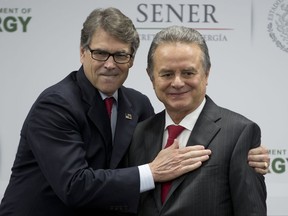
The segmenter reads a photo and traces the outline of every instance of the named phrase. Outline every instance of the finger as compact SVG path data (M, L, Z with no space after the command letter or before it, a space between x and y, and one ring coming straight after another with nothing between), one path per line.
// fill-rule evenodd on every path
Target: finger
M179 149L179 153L184 153L193 151L198 150L203 150L206 148L204 146L200 145L195 145L193 146L187 146L183 148L181 148Z
M249 164L250 166L255 168L262 169L268 169L269 167L269 163L267 162L254 162L250 161Z
M186 173L189 172L193 171L200 167L202 164L202 163L203 162L199 161L195 163L192 163L194 164L184 166L180 169L181 175Z
M248 157L248 161L251 162L267 162L269 166L270 162L270 158L268 154L263 154L265 155L249 155Z
M268 169L254 168L254 170L258 173L262 174L263 175L267 174L269 171L269 169Z
M269 171L269 164L266 162L249 162L249 164L256 172L261 174L264 175L268 173Z
M260 146L256 148L254 148L249 150L248 155L259 155L262 154L260 155L264 154L268 154L268 148L267 150L264 146Z
M211 155L211 150L209 149L206 149L202 150L195 150L187 152L186 152L183 154L184 158L188 158L186 159L192 158L196 158L198 157Z
M176 139L174 139L174 142L167 148L174 149L178 149L179 147L179 141Z
M206 161L210 158L209 155L204 155L204 156L189 158L185 160L184 159L181 163L181 165L185 166L192 165L196 163L201 162L201 163Z

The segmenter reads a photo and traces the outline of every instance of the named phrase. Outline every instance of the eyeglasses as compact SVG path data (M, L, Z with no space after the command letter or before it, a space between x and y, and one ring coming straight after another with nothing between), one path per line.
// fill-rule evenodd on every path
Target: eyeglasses
M128 63L132 57L132 54L122 53L121 52L111 53L101 50L93 50L88 46L89 51L91 52L91 56L94 60L103 61L107 61L110 56L112 56L115 62L119 64L121 64Z

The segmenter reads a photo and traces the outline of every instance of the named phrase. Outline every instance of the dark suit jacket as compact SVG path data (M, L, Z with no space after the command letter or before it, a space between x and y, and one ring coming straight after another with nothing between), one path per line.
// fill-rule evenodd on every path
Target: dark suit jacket
M141 195L139 213L142 216L154 216L158 215L165 216L229 216L237 215L246 216L266 216L266 188L263 176L255 172L247 163L247 157L249 149L256 147L260 145L260 128L254 123L241 115L217 106L207 95L207 101L199 117L188 141L187 145L190 146L200 144L212 150L212 154L209 160L205 162L199 169L182 176L172 182L172 186L165 203L162 206L160 193L161 185L157 184L155 190L147 192ZM142 164L151 161L161 149L165 122L165 115L164 111L155 116L138 124L133 137L129 152L129 161L130 165Z
M128 165L123 163L123 158L131 141L133 133L137 123L154 114L153 109L148 98L135 90L123 87L119 88L118 115L113 151L110 147L112 142L110 122L104 103L99 93L85 77L82 67L78 72L73 72L60 82L44 91L32 107L23 125L20 142L13 168L11 178L0 207L0 215L27 216L39 216L44 215L57 216L87 215L90 207L93 215L118 215L117 212L135 212L138 204L140 186L139 173L136 167L120 169Z

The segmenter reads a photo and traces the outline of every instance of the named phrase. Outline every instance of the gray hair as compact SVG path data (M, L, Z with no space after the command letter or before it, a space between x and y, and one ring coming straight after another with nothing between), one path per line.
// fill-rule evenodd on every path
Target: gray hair
M123 42L131 45L131 51L134 56L139 46L140 42L139 36L133 23L131 19L126 16L118 9L111 7L104 9L101 8L93 10L87 18L85 22L83 23L83 27L81 31L81 40L80 44L82 48L87 48L91 42L93 36L96 30L101 28L108 33Z
M154 62L153 60L155 52L157 48L160 44L171 43L175 43L177 42L191 44L197 44L201 50L203 54L202 58L203 60L202 65L204 70L206 74L209 72L211 65L209 53L205 40L201 34L197 31L194 29L182 26L170 26L172 27L165 28L156 34L150 46L150 48L148 53L147 64L147 70L148 74L150 77L150 79L153 79L153 74Z

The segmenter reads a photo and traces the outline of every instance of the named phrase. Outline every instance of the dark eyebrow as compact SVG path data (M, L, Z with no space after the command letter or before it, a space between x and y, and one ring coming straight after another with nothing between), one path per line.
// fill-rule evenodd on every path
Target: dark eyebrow
M106 50L101 49L97 48L98 49L92 49L90 50L104 53L115 54L122 54L129 55L131 54L123 50L114 52L112 53Z
M186 68L182 70L183 72L188 71L196 72L197 70L193 67L188 67L190 68Z
M110 52L106 50L98 49L92 50L94 53L94 51L103 53L107 54L118 55L130 55L132 54L125 52L127 51L122 50L124 51L117 51L113 53Z
M167 69L168 70L163 69L159 71L159 74L170 74L175 72L173 70L169 70Z
M106 50L101 49L97 48L98 49L91 49L91 51L95 51L100 52L109 53L111 53Z

